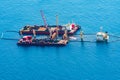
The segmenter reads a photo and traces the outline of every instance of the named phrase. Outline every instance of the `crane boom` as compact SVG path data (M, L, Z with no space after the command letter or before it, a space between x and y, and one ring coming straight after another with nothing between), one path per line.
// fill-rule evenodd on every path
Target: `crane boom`
M44 22L45 27L47 28L47 24L43 11L41 10L40 12L43 20Z

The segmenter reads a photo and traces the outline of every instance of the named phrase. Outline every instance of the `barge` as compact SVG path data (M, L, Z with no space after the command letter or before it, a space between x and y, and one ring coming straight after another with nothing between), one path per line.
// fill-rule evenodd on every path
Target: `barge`
M26 40L28 41L20 39L17 44L17 45L22 46L66 46L66 45L68 42L68 40L55 40L41 39L36 39Z
M34 26L30 26L28 25L23 27L19 32L20 34L27 35L32 35L33 34L33 30L37 31L36 32L36 35L49 35L50 34L49 29L53 30L52 31L53 34L56 30L58 30L58 34L61 35L63 35L65 30L67 30L68 34L67 32L68 35L73 35L78 29L82 29L81 28L80 26L73 23L69 24L71 23L64 25L57 25L59 26L55 25L48 25L47 27L43 25L39 26L35 25Z
M68 44L67 31L65 31L64 36L63 34L62 39L58 39L57 36L57 34L58 36L57 31L52 34L53 33L50 33L50 37L49 38L41 39L37 39L35 36L36 32L34 31L33 30L34 34L34 38L31 37L33 36L23 36L17 43L17 45L22 46L66 46L67 42Z

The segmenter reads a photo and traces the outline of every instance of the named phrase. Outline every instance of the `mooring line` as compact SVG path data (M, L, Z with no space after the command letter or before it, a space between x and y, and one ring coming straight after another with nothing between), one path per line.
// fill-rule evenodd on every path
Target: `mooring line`
M86 42L95 43L97 41L86 41L82 40L84 41L76 40L78 41L68 41L71 42L82 42L80 43L84 42L82 43Z
M3 37L3 33L2 33L0 38L2 39Z
M86 34L82 34L85 35L96 35L93 33L84 33ZM72 36L77 35L81 35L79 34L75 34Z
M117 38L120 38L120 36L113 35L109 35Z
M3 40L18 40L20 39L8 38L0 38Z
M20 33L17 31L10 30L12 31L4 31L7 32L13 32Z
M120 40L120 39L116 39L118 40L109 41L110 43L113 42L119 42Z

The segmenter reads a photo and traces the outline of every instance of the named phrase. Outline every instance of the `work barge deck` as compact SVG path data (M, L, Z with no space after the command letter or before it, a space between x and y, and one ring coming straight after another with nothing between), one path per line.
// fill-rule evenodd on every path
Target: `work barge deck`
M23 36L17 43L17 45L24 46L65 46L68 42L67 31L67 29L61 39L59 38L58 40L58 31L54 32L55 33L50 33L50 36L47 38L41 39L37 39L36 37L36 33L37 32L33 31L34 37L30 36ZM50 30L50 32L51 32L51 31Z
M27 35L32 35L33 34L33 30L34 30L36 31L36 35L49 35L50 34L49 29L53 30L52 31L53 34L56 30L58 30L58 34L61 35L65 34L64 33L64 30L67 30L68 33L66 34L70 35L74 35L74 33L78 31L78 30L82 28L80 26L73 23L71 24L61 25L55 26L57 25L48 25L47 27L43 25L38 26L38 25L31 26L29 25L24 26L19 32L20 34Z
M31 40L31 42L20 42L20 40L17 44L17 45L22 46L66 46L66 45L68 42L68 40L51 40L43 39L45 40L41 39L35 39Z

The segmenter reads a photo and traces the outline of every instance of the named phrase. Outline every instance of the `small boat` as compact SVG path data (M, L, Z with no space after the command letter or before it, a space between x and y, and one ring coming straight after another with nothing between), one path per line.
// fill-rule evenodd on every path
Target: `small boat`
M109 34L108 36L107 32L97 32L96 37L96 41L99 42L108 42L109 38Z
M64 25L57 25L59 26L55 25L48 25L47 27L43 25L39 26L35 25L34 26L30 26L28 25L23 27L19 32L21 34L22 33L24 35L32 35L33 33L33 28L36 32L36 35L49 35L50 33L49 34L49 29L51 29L53 33L57 30L56 29L58 30L58 34L61 35L65 34L64 33L64 29L65 31L67 28L68 35L73 35L77 30L81 28L80 26L75 24L76 23L73 23L69 24L71 23Z

